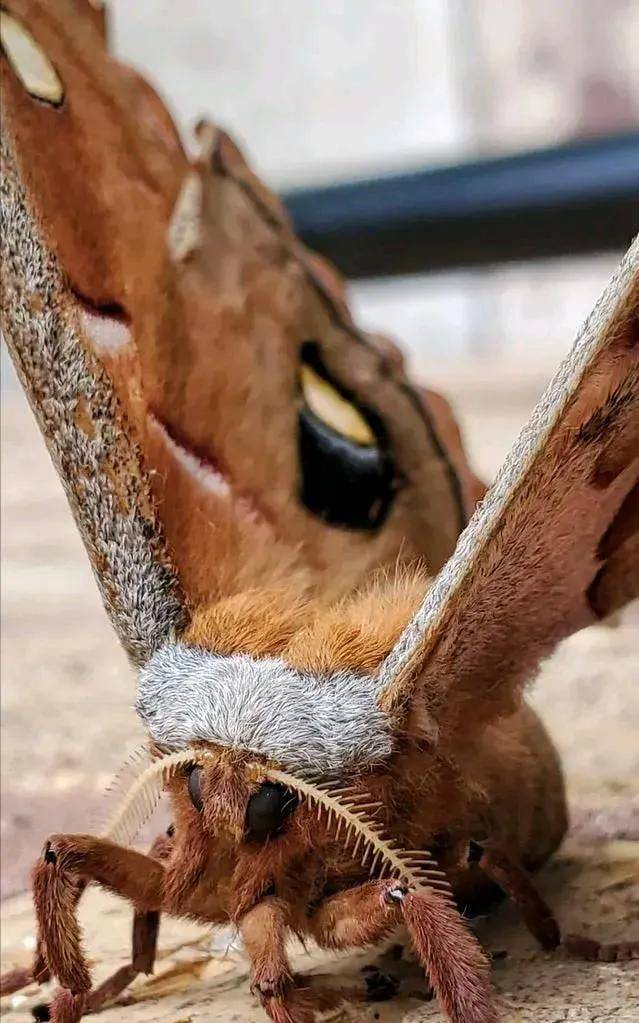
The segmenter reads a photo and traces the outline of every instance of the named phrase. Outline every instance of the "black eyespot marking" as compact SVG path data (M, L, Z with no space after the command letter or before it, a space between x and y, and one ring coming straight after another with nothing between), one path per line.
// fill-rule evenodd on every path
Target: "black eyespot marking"
M374 530L384 523L393 496L392 475L385 455L376 448L361 448L330 430L308 409L303 408L299 413L300 451L302 467L302 500L306 507L331 525L357 529Z
M202 810L203 804L201 792L201 778L202 770L199 766L195 766L189 769L188 778L188 790L191 801L195 809L199 812Z
M245 823L247 839L258 841L264 841L270 837L274 837L281 829L285 821L295 808L297 804L296 796L280 784L266 782L250 798L247 806Z
M299 413L299 447L301 470L301 500L308 509L329 524L351 529L374 530L382 525L387 515L397 488L395 468L381 420L371 410L363 408L345 388L329 376L321 361L317 344L309 341L302 348L302 391L304 402Z

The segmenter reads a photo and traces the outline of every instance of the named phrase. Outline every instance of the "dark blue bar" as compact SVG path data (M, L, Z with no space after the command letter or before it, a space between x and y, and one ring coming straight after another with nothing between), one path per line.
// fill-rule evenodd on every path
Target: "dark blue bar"
M639 131L621 136L578 142L536 151L291 192L283 197L302 239L334 260L347 275L356 276L538 257L568 252L600 251L624 247L639 227ZM479 231L483 246L477 245Z

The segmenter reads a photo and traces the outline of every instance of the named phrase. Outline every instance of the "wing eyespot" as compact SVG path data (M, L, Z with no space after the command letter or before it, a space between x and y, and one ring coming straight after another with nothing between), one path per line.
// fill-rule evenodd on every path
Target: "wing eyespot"
M300 392L302 401L298 418L301 479L300 498L305 507L330 525L353 529L374 530L383 525L397 487L395 467L381 420L373 411L364 407L341 385L329 375L321 360L318 344L308 341L302 348L300 372Z
M346 439L361 446L376 446L376 438L369 424L354 403L348 400L324 377L320 376L314 368L307 363L302 363L300 377L302 393L307 408L328 427Z

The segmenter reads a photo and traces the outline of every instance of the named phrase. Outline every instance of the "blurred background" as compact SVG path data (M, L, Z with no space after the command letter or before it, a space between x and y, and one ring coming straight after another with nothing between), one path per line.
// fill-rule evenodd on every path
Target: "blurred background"
M306 238L332 256L349 275L352 304L362 326L390 334L405 346L415 375L450 396L460 416L473 462L489 480L639 225L639 135L639 87L639 4L631 0L410 0L180 0L114 0L110 6L113 49L152 79L185 132L205 113L235 136L260 175L285 197ZM3 352L3 627L2 660L3 738L3 890L6 895L25 886L26 866L48 831L84 828L112 771L141 738L131 706L135 685L106 620L61 490ZM591 820L621 792L624 807L636 806L637 755L634 749L639 708L626 691L638 659L631 615L616 630L592 629L546 671L537 696L565 755L579 813ZM548 149L542 160L525 154Z

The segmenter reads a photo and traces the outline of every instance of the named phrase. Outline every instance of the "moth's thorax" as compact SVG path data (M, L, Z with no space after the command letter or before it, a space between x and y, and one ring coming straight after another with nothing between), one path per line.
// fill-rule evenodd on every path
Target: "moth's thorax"
M378 683L376 677L343 671L327 675L297 671L280 658L255 658L245 654L222 655L176 642L158 650L140 672L137 710L153 741L170 749L180 749L201 740L227 748L250 751L295 771L329 774L373 765L388 758L392 748L388 719L378 706Z

